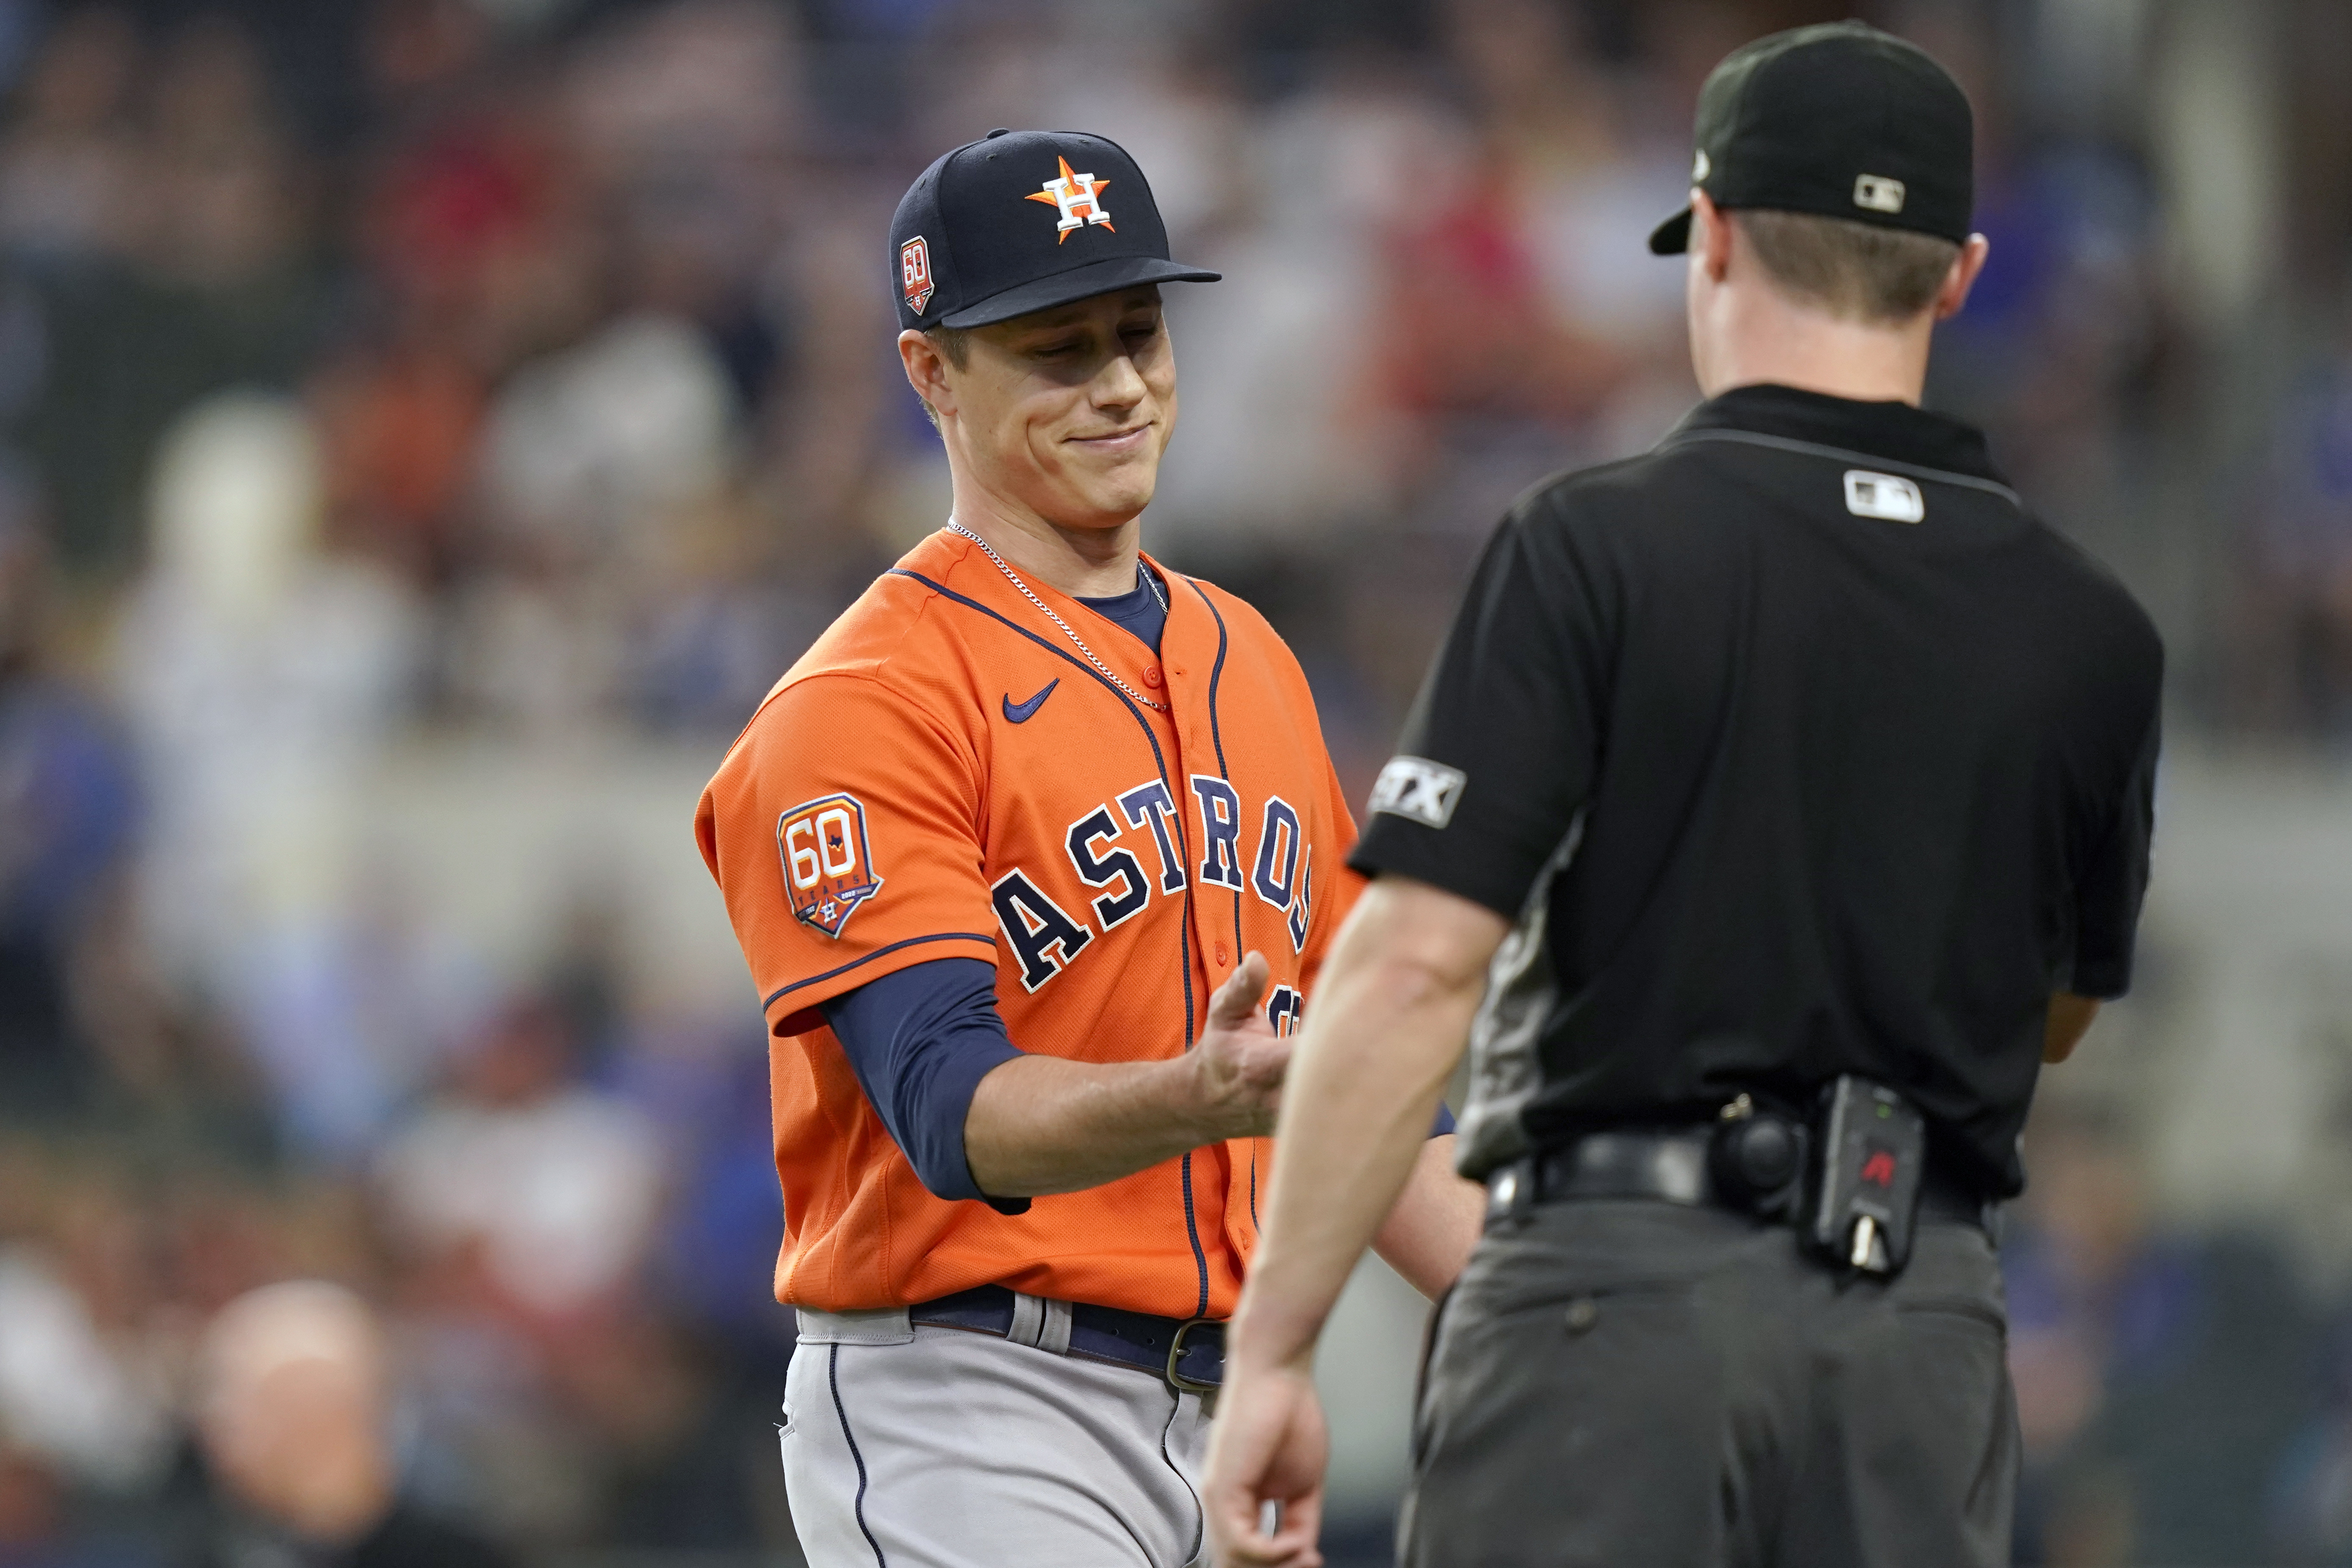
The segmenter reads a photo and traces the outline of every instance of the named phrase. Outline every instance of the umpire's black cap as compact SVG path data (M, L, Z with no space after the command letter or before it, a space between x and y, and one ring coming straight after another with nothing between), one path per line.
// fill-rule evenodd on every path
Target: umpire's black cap
M916 180L898 204L889 234L901 328L975 327L1139 283L1219 279L1219 273L1171 261L1164 226L1139 167L1109 140L1082 132L995 131L941 156Z
M1781 31L1748 44L1721 61L1702 88L1696 116L1692 183L1723 208L1767 208L1839 217L1966 242L1972 215L1973 117L1967 96L1946 70L1917 47L1856 21ZM1692 216L1687 206L1653 232L1648 247L1658 255L1685 251Z

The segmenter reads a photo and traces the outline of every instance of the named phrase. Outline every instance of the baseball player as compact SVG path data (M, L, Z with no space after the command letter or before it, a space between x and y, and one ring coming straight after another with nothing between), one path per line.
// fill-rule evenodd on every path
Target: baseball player
M905 195L889 237L905 372L941 433L953 478L953 516L874 584L775 687L702 797L697 833L766 1005L785 1234L774 1286L799 1320L782 1447L796 1527L814 1564L1178 1566L1204 1560L1196 1487L1230 1314L1252 1256L1290 1039L1353 886L1344 864L1354 837L1303 676L1285 645L1248 605L1141 554L1138 531L1177 411L1175 369L1157 286L1217 275L1174 263L1143 174L1119 147L1088 134L997 132L938 159ZM1443 1117L1381 1232L1383 1255L1426 1292L1442 1290L1474 1242L1482 1194L1450 1173L1450 1121Z
M1307 1369L1323 1315L1414 1158L1409 1129L1469 1041L1463 1168L1489 1184L1487 1232L1441 1310L1420 1391L1400 1560L1412 1568L1655 1564L1684 1568L1986 1568L2008 1563L2019 1447L1990 1213L2023 1184L2017 1143L2042 1064L2065 1059L2103 999L2126 990L2148 862L2163 649L2147 616L2115 580L2028 512L1971 428L1920 407L1934 324L1960 310L1989 248L1971 230L1972 111L1959 86L1922 50L1857 23L1778 33L1733 53L1702 89L1690 204L1651 237L1685 262L1690 348L1704 402L1652 453L1538 486L1498 527L1373 801L1353 863L1376 878L1339 937L1296 1061L1262 1253L1238 1314L1208 1499L1229 1566L1311 1564L1324 1435Z

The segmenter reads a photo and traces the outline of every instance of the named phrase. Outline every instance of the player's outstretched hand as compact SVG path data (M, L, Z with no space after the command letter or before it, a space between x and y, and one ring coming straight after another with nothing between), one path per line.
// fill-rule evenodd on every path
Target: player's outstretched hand
M1269 1135L1273 1131L1291 1051L1289 1039L1278 1037L1260 1005L1271 972L1264 955L1252 950L1211 999L1206 1025L1191 1057L1204 1128L1212 1139Z
M1203 1500L1214 1562L1221 1568L1318 1568L1323 1561L1317 1546L1328 1450L1328 1427L1308 1368L1303 1364L1244 1369L1229 1364L1213 1429ZM1270 1503L1279 1517L1271 1531L1265 1529Z

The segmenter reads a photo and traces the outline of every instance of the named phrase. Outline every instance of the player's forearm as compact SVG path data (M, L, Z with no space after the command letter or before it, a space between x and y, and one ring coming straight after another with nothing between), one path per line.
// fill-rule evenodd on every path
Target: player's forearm
M1148 1063L1097 1064L1033 1054L1004 1063L988 1073L974 1092L965 1124L965 1153L973 1179L985 1194L1004 1198L1037 1196L1086 1190L1134 1173L1227 1136L1213 1108L1202 1103L1190 1058Z
M1262 1242L1254 1260L1231 1342L1235 1357L1260 1366L1304 1360L1359 1258L1391 1215L1426 1142L1427 1127L1483 992L1485 964L1506 929L1499 918L1433 889L1385 878L1365 894L1341 933L1293 1055Z
M1455 1174L1454 1167L1455 1136L1450 1133L1424 1140L1403 1189L1374 1237L1373 1247L1392 1268L1425 1296L1434 1300L1453 1283L1475 1247L1483 1226L1486 1189Z

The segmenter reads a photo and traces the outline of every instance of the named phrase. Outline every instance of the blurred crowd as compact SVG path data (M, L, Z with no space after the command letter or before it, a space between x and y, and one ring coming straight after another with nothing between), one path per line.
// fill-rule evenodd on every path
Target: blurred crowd
M1697 82L1747 37L1847 9L1789 0L410 0L0 5L0 1565L324 1563L305 1540L391 1540L372 1561L464 1563L589 1549L792 1551L770 1425L791 1340L766 1289L779 1229L757 1009L746 995L681 1006L626 962L631 889L586 879L518 970L419 922L363 820L374 781L418 746L570 752L589 739L716 755L774 679L874 574L945 516L944 465L892 354L888 212L930 157L997 124L1083 127L1119 139L1150 172L1177 252L1227 275L1170 301L1187 395L1146 546L1260 603L1299 650L1343 773L1361 795L1486 527L1542 473L1645 447L1696 398L1681 342L1681 270L1641 244L1682 196ZM1984 424L2020 486L2137 584L2188 550L2192 593L2158 595L2190 723L2326 749L2352 740L2352 308L2342 235L2269 366L2259 434L2232 436L2209 407L2226 339L2181 291L2137 79L2163 5L2042 3L1866 7L1947 59L1980 108L1979 218L1995 255L1970 310L1943 331L1932 399ZM2020 1552L2032 1563L2352 1562L2352 1321L2258 1239L2175 1236L2149 1213L2122 1134L2086 1114L2037 1129L2036 1186L2011 1237L2014 1350L2032 1471ZM264 1431L256 1403L313 1423Z

